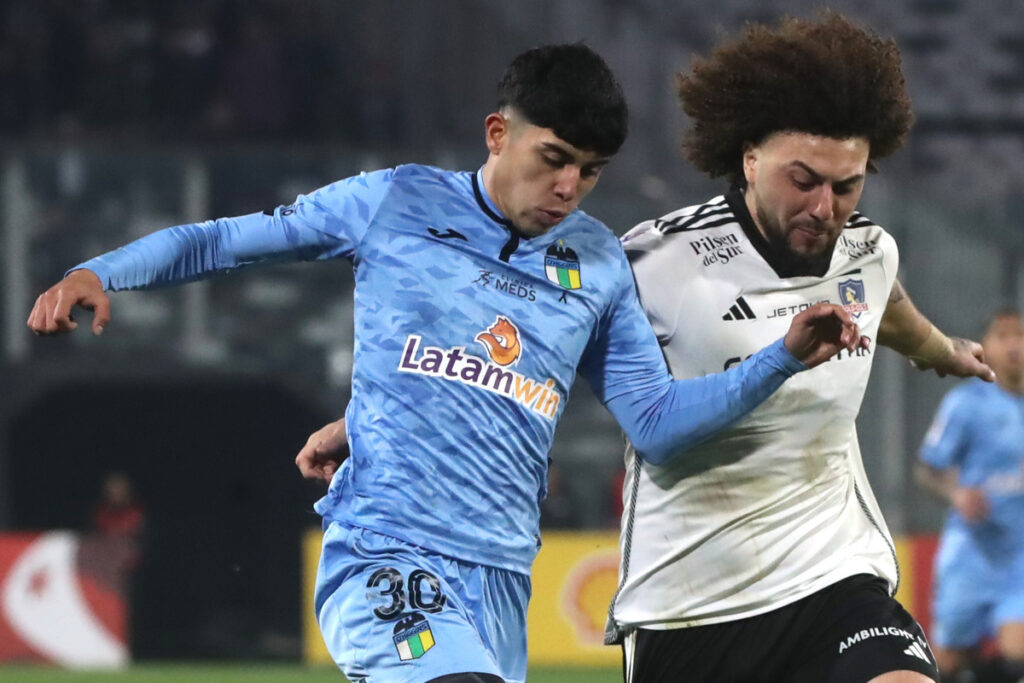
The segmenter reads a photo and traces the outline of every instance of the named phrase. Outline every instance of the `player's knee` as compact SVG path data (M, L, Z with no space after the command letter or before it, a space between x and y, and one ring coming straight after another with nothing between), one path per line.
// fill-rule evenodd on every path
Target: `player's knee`
M432 679L426 683L505 683L502 678L494 674L480 673L457 673L446 675Z
M886 673L871 679L868 683L934 683L935 679L930 676L915 671L907 670L900 670Z

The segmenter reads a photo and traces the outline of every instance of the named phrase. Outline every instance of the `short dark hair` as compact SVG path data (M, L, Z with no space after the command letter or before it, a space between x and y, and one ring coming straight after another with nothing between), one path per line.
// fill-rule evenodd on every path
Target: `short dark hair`
M1024 315L1021 310L1011 305L1003 305L993 311L986 317L981 330L981 338L988 334L996 320L1002 318L1014 318L1024 320Z
M621 87L603 59L586 45L579 43L537 47L520 54L508 66L498 86L498 108L512 107L534 125L551 129L560 138L578 148L610 157L617 152L626 138L628 126L628 111Z
M684 111L694 120L683 141L684 156L710 177L727 176L734 184L743 184L742 158L746 145L757 145L773 133L788 131L813 134L836 139L863 137L869 142L869 160L882 158L902 147L914 119L901 67L900 49L892 38L883 38L860 27L836 12L826 11L815 20L785 18L776 26L748 24L739 39L718 45L708 58L695 57L690 73L677 75L678 94Z

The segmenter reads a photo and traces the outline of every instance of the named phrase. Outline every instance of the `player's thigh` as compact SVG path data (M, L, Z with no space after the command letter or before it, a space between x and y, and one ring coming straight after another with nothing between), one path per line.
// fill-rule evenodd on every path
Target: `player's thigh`
M526 680L527 662L527 611L531 588L530 577L519 573L491 567L460 564L459 574L462 581L456 588L459 593L466 596L466 604L475 618L475 624L485 643L493 654L504 679L510 683L519 683Z
M1006 658L1024 662L1024 618L1020 621L1007 621L999 625L997 638L999 651Z
M896 671L883 674L870 680L868 683L932 683L935 679L920 673L912 671Z
M993 612L993 620L996 625L1000 652L1006 657L1019 661L1024 660L1024 556L1018 556L1005 574Z
M341 670L354 682L381 683L421 683L449 675L466 673L502 677L492 652L484 642L463 596L451 586L450 561L435 555L419 552L401 541L332 523L326 532L317 582L318 619L327 649Z
M947 677L951 674L959 671L966 665L969 660L972 650L968 648L958 648L952 649L944 647L935 643L934 639L932 639L932 652L940 673Z
M932 609L931 640L945 650L962 650L973 648L992 632L993 608L990 583L979 580L967 570L947 569L936 580Z

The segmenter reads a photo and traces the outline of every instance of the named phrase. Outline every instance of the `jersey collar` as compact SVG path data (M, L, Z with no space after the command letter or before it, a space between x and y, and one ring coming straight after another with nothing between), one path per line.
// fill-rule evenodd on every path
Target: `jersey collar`
M472 186L474 195L477 202L482 211L490 218L494 221L510 229L514 229L512 222L503 216L497 206L491 199L487 193L483 180L482 174L483 168L481 167L472 177Z
M498 208L487 194L483 180L481 167L472 177L472 185L475 198L482 211L491 219L509 231L509 237L499 253L499 260L508 263L512 254L518 249L520 240L528 240L532 237L522 232L507 218L503 216Z

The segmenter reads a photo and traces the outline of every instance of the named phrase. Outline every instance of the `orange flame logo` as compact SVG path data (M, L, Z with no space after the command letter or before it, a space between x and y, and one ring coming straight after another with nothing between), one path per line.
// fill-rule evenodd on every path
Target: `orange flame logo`
M496 320L486 331L478 334L474 340L480 342L485 348L490 359L495 363L501 366L507 366L516 364L521 354L520 334L518 329L508 318L499 315Z

